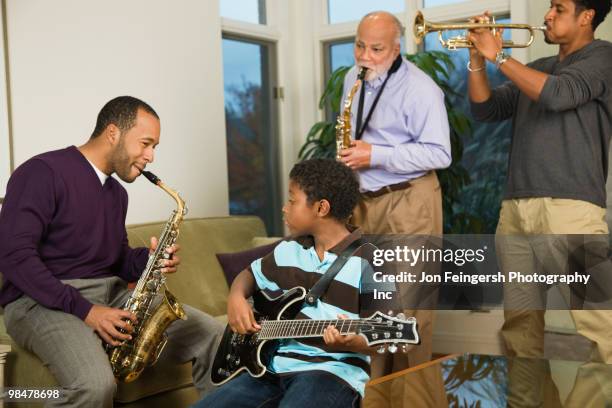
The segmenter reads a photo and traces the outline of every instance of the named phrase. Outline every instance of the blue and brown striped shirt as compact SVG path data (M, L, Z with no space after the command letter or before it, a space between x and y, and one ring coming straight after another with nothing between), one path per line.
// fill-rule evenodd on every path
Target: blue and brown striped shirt
M351 233L333 248L325 252L323 260L320 260L315 250L313 237L290 238L281 242L272 253L252 263L250 269L254 276L259 289L278 294L299 286L309 290L334 262L340 253L354 241L361 238L361 230L350 226ZM363 396L365 385L369 378L370 357L352 352L329 351L321 337L316 339L282 340L279 347L268 368L273 372L279 374L318 370L329 372L348 384ZM336 320L338 314L345 314L351 319L362 318L364 298L368 296L365 289L363 277L371 273L370 263L371 253L365 246L353 254L331 282L327 290L314 306L304 306L295 319Z

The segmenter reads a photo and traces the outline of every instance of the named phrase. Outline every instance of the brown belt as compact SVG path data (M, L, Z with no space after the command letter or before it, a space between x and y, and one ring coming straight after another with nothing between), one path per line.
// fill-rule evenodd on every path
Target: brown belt
M405 181L403 182L386 186L378 190L374 191L368 191L361 193L365 196L372 198L378 197L391 192L405 189L411 186L411 181Z

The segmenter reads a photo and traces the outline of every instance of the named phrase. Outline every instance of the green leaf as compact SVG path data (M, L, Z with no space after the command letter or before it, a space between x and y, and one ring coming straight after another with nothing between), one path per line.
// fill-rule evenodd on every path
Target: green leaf
M325 109L326 106L330 106L334 112L338 112L341 98L344 79L345 75L351 68L343 66L333 72L325 87L324 91L320 99L319 104L319 109Z

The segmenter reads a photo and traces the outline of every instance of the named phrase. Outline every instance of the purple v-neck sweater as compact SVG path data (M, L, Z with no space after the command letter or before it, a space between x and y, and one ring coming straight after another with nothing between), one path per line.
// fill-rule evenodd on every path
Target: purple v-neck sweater
M146 264L148 253L146 248L131 249L128 245L125 223L128 201L127 191L112 176L102 185L94 169L75 146L64 149L45 153L31 158L16 169L9 180L5 199L0 212L0 271L3 277L3 284L0 293L0 304L4 306L24 294L29 296L45 307L61 310L84 319L93 305L74 288L61 282L66 279L82 279L106 277L116 275L128 281L137 280Z

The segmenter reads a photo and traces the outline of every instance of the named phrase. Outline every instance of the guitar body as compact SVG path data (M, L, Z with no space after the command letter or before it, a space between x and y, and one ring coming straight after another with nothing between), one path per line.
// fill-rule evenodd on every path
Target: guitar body
M253 377L260 377L265 374L266 368L278 347L278 340L258 340L258 333L242 335L234 333L228 324L225 330L214 360L211 372L211 379L214 385L221 385L245 370ZM264 292L258 291L253 295L255 320L259 323L268 320L289 320L294 318L302 308L306 290L302 287L296 287L275 298L270 298Z
M305 319L293 320L303 307L306 291L303 287L296 287L275 298L271 298L263 292L257 292L254 296L254 313L256 321L262 326L261 331L253 334L241 335L233 332L228 325L222 338L212 366L211 379L215 385L221 385L245 370L253 377L260 377L264 375L267 367L278 348L278 339L307 338L322 337L325 329L332 323L343 335L356 334L364 337L368 346L379 347L378 352L388 351L394 354L400 345L404 352L406 344L418 344L417 320L413 317L406 318L401 313L396 316L386 315L378 311L366 319L315 320Z

